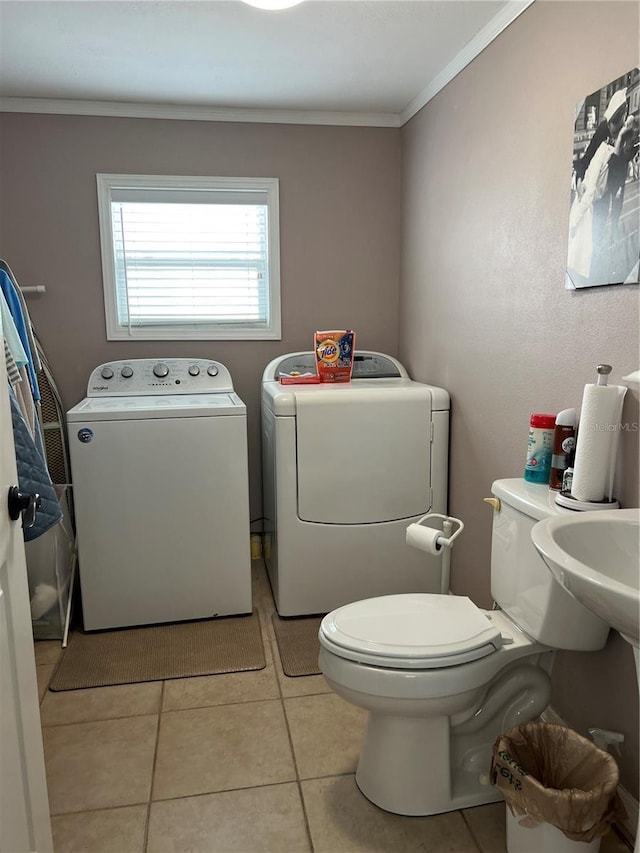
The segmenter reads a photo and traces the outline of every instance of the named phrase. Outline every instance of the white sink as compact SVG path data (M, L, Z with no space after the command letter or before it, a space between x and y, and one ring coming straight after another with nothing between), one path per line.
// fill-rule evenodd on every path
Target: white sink
M564 587L581 603L614 629L620 632L626 640L637 648L640 644L640 509L625 509L570 513L554 516L543 520L534 525L531 535L534 544L558 582Z

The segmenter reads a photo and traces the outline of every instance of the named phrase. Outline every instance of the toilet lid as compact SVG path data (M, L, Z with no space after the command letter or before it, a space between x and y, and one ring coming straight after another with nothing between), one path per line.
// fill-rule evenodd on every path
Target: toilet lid
M343 606L330 613L322 620L319 635L321 644L336 655L359 662L402 669L424 669L454 666L484 657L492 653L502 645L501 631L468 597L431 594L401 594L368 599Z

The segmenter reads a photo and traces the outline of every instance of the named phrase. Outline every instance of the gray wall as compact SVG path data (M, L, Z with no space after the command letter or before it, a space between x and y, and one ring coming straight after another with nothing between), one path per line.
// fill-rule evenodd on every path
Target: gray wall
M260 384L263 368L272 358L287 352L312 349L315 329L354 328L359 347L396 353L399 281L400 215L400 131L395 129L216 123L18 114L0 113L0 255L8 261L22 286L45 284L47 295L30 299L29 310L68 409L84 396L89 373L98 363L120 358L201 356L218 359L229 367L237 391L248 407L251 518L261 517L260 438ZM282 312L282 341L106 342L95 177L98 172L157 174L278 177L280 181Z
M495 478L521 476L525 459L529 415L533 411L554 411L581 404L584 384L593 381L597 362L613 364L613 382L640 366L637 286L599 288L574 293L563 290L567 245L574 106L578 100L638 64L638 4L629 2L536 2L403 129L403 236L399 353L417 379L446 387L452 395L450 512L465 520L465 532L453 552L452 585L454 592L469 594L480 605L490 604L489 571L491 512L483 502ZM625 733L622 763L624 785L638 796L638 699L631 647L613 633L605 651L595 654L560 654L554 671L552 704L579 731L595 725ZM625 506L638 506L638 432L622 433L617 495ZM638 430L638 391L628 393L622 418Z

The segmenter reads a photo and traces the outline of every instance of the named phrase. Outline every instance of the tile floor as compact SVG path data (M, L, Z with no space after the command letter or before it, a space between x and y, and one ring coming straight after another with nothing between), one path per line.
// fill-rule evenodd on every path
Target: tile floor
M408 818L386 813L364 799L353 780L366 715L332 694L321 676L289 678L282 673L271 622L274 606L264 565L256 560L254 566L254 606L260 610L267 666L261 671L53 693L46 689L61 648L57 642L36 642L36 655L45 753L55 851L59 853L302 853L353 853L367 851L446 853L505 853L504 805L497 804L425 818ZM602 853L628 853L616 835L610 834L601 847Z

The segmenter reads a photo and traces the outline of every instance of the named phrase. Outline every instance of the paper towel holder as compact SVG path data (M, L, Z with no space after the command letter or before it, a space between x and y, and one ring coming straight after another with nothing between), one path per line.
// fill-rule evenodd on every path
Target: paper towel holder
M555 503L560 506L575 511L586 511L609 510L620 509L620 505L617 499L604 499L601 501L582 501L575 498L568 492L560 492L556 494Z
M608 497L604 496L599 500L578 499L572 493L573 484L556 494L555 503L560 506L575 511L591 511L620 509L620 503L612 496L617 444L617 435L616 439L609 448L609 454L607 483L603 489L605 496L608 492ZM608 364L599 364L596 366L597 380L596 385L585 385L585 396L589 389L593 389L598 386L604 390L608 390L608 379L613 367ZM622 401L626 392L626 387L616 386L619 393L619 400L620 414L622 407ZM579 428L576 456L580 454L580 430ZM582 415L584 415L584 398L583 401L583 410Z

